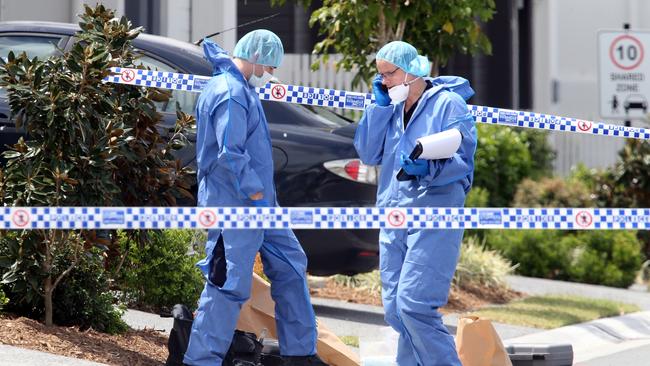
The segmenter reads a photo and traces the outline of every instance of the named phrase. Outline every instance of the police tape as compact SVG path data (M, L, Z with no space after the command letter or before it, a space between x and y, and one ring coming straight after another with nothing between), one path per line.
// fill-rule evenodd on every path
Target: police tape
M478 123L484 123L545 130L581 133L596 135L650 140L650 129L622 126L539 113L472 105L468 105L469 110ZM362 110L375 101L371 93L362 93L339 90L280 84L269 84L257 89L261 100L265 100L337 108ZM193 92L201 92L211 77L186 74L127 68L111 68L113 74L106 77L104 81L114 83Z
M442 208L420 207L407 208L381 207L180 207L0 207L0 229L18 230L23 229L276 229L281 228L304 229L456 229L537 229L576 230L585 229L594 230L650 230L650 209L644 208L629 209L617 208Z

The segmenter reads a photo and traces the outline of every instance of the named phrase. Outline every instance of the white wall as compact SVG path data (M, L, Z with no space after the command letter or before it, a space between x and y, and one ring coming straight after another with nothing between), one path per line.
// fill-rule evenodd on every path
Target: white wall
M602 29L622 29L624 23L630 23L632 30L650 28L650 20L648 16L650 9L650 1L644 0L535 0L533 4L534 23L533 28L534 111L595 121L602 120L599 113L597 32ZM549 141L557 150L556 172L563 175L568 173L575 164L581 162L589 167L600 168L613 164L617 158L617 153L623 145L624 139L589 136L556 132L552 132ZM557 84L557 101L552 100L553 92L552 87L554 80ZM610 121L605 122L615 124L623 124L623 121ZM633 121L633 125L642 125L641 121Z
M237 5L236 0L161 0L161 35L188 42L194 42L209 34L235 27L237 23ZM235 47L237 31L233 29L212 38L229 52Z
M238 26L237 25L237 0L223 0L219 1L205 0L192 0L192 15L191 40L195 41L209 34ZM211 38L231 54L237 40L237 32L233 29Z
M70 22L71 14L71 0L46 1L32 0L22 0L18 1L12 0L0 0L0 21L13 20L30 20L47 21Z
M65 22L71 22L75 23L78 21L77 14L82 12L84 3L94 7L98 0L49 0L45 1L41 0L0 0L0 21L25 20ZM124 14L124 0L103 0L102 3L107 7L116 10L116 15L120 16Z

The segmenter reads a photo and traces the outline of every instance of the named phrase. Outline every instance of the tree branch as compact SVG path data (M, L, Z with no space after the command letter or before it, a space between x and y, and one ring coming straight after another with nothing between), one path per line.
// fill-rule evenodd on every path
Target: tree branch
M399 22L394 36L394 40L402 40L404 33L406 25L406 20L400 20L400 22Z
M54 291L54 290L62 279L63 278L75 268L79 261L80 260L77 256L75 259L65 271L57 277L52 287L52 291Z
M377 48L379 48L387 43L388 35L387 33L388 31L386 24L385 14L384 16L383 10L380 10L379 14L378 39L378 43Z

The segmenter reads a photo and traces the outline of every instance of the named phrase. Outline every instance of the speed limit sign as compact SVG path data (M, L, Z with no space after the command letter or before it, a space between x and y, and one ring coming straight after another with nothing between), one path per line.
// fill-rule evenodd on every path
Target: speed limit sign
M601 31L598 35L600 99L600 113L603 118L607 118L623 120L628 120L644 118L650 111L650 83L648 79L650 75L650 63L647 59L647 53L650 46L650 32L612 31Z
M643 60L644 56L644 48L638 37L627 34L616 37L613 41L610 42L609 56L614 65L622 70L633 70L639 66Z

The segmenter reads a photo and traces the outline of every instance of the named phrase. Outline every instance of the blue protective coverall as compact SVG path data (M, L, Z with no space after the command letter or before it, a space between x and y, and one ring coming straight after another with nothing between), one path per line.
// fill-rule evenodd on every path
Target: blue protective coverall
M424 92L405 130L403 120L404 102L383 107L375 104L368 106L357 128L354 144L363 163L382 166L378 186L377 207L462 207L473 180L474 158L477 138L474 118L470 115L465 101L474 94L467 80L457 77L439 77L427 79L434 85ZM398 364L403 366L460 365L453 339L442 322L438 308L447 303L450 286L458 260L463 230L383 229L380 233L380 264L383 302L386 322L400 334L397 358ZM411 181L397 181L396 176L401 167L400 154L409 155L416 143L415 139L453 128L459 129L463 137L459 150L449 159L428 161L428 174Z
M265 273L271 281L271 294L276 305L275 314L281 354L285 356L315 355L317 332L306 280L306 256L291 229L260 230L256 229L233 230L209 230L206 248L207 257L198 263L207 280L199 301L199 306L192 328L189 345L183 361L189 365L220 365L230 345L242 305L250 296L254 259L258 250L261 254ZM203 44L206 57L213 65L213 76L199 97L196 110L197 126L198 206L254 206L249 196L262 191L267 205L277 205L273 180L272 146L266 119L257 93L248 83L224 50L209 39Z

